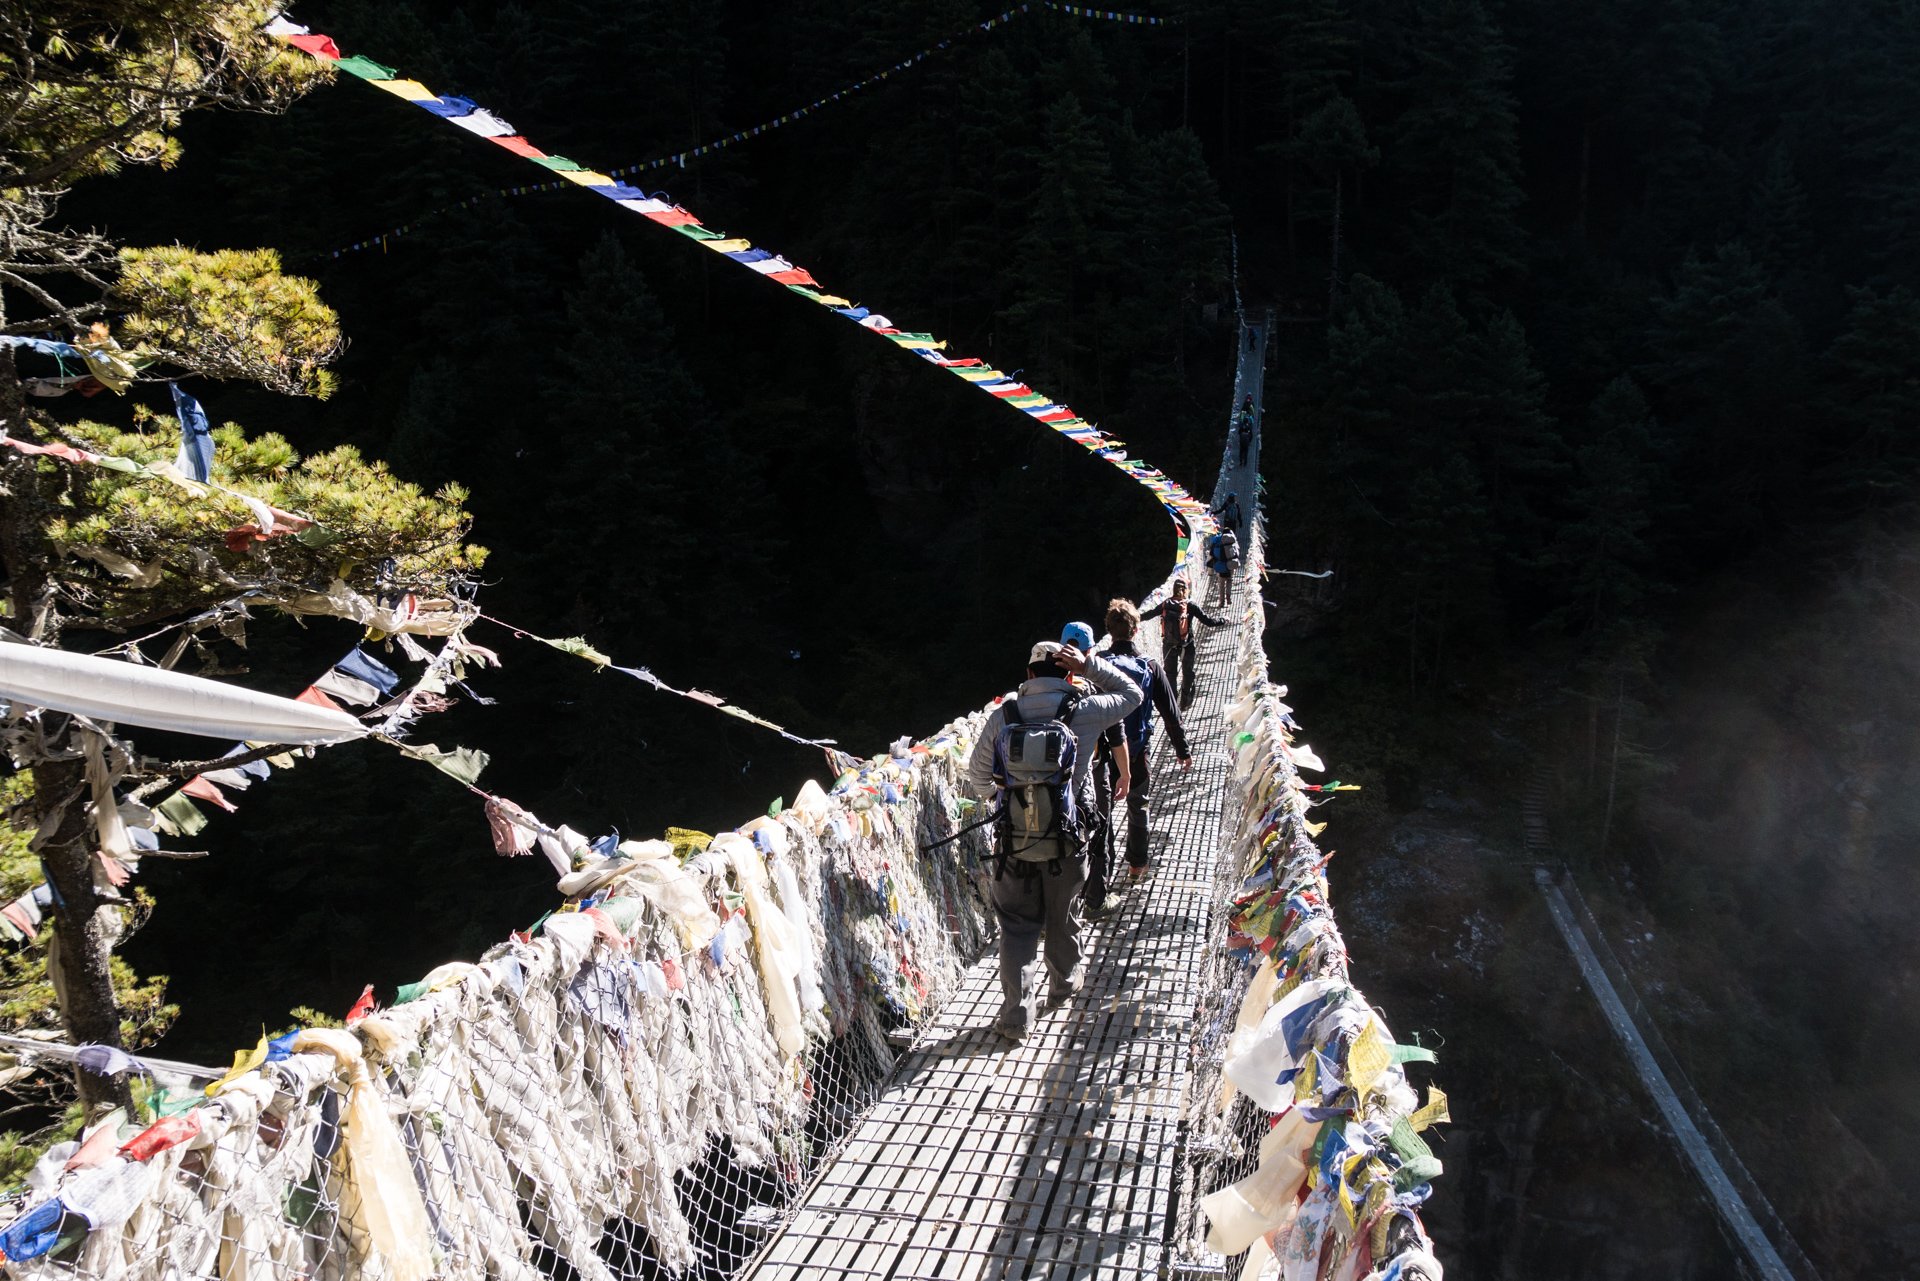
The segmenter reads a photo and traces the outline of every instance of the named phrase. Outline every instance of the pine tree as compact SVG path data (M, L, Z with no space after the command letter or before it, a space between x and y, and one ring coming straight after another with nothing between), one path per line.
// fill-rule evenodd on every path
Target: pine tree
M1653 554L1650 540L1659 474L1654 420L1644 397L1631 377L1623 373L1604 389L1589 409L1588 442L1576 450L1577 481L1568 496L1570 519L1563 523L1546 558L1567 599L1547 620L1595 639L1632 620L1633 613L1656 588L1647 571Z
M1383 176L1411 207L1407 263L1412 272L1477 287L1518 266L1522 234L1517 218L1522 199L1515 105L1509 87L1512 53L1479 0L1423 0L1414 7L1415 21L1406 36L1407 75L1393 86L1405 105L1386 132Z
M1033 199L1019 247L1018 270L1025 286L1022 295L1009 310L1009 317L1023 327L1035 373L1064 398L1079 395L1074 373L1082 356L1094 350L1094 317L1102 304L1101 294L1113 270L1111 211L1119 204L1107 144L1074 95L1068 93L1049 108L1043 145L1034 163Z
M311 281L284 275L273 251L123 250L101 235L69 231L57 221L58 200L76 178L106 176L125 164L173 164L181 150L173 131L186 111L214 104L274 111L331 75L320 62L260 32L274 11L266 3L102 4L0 9L0 91L10 104L0 123L0 278L0 334L66 329L94 352L87 367L105 385L124 392L149 369L255 382L285 393L326 396L342 337ZM134 471L7 452L0 464L0 560L6 572L9 622L31 640L56 647L69 631L155 624L233 597L243 581L261 604L306 593L338 576L350 587L400 586L439 590L477 565L484 553L464 547L464 492L451 488L430 497L345 447L304 460L274 434L249 438L232 423L216 430L213 475L229 487L317 522L300 538L234 542L225 526L245 523L252 510L239 501L185 489L137 469L173 460L177 432L131 432L88 422L63 422L28 404L14 347L0 348L0 417L13 439L84 448L130 460ZM112 954L125 929L121 896L95 881L91 815L68 800L82 789L81 726L50 712L40 718L47 751L31 760L32 795L16 813L41 825L39 852L54 890L60 1018L72 1040L118 1046L139 1028L122 1025L125 1011L157 1000ZM127 1082L77 1071L81 1100L131 1104Z
M1370 145L1358 109L1345 97L1334 95L1301 123L1297 136L1287 149L1288 158L1301 161L1323 180L1331 180L1329 268L1329 314L1338 304L1344 205L1347 178L1379 162L1379 150Z
M1920 298L1903 286L1883 292L1864 286L1851 291L1852 304L1846 327L1827 352L1827 361L1835 374L1836 419L1845 432L1820 474L1822 489L1852 510L1882 508L1911 502L1920 467Z

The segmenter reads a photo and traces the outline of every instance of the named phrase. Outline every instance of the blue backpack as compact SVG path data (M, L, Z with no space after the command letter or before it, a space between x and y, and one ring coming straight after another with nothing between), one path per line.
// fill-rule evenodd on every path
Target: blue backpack
M1108 653L1105 660L1126 674L1139 686L1142 692L1142 700L1139 706L1125 718L1124 725L1129 752L1138 760L1150 738L1153 727L1153 696L1155 681L1153 665L1146 657L1136 654L1116 654Z

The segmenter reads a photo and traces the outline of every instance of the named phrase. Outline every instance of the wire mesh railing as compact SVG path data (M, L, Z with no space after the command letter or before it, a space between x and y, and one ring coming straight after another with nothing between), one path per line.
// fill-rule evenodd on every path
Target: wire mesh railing
M890 1073L896 1040L928 1018L990 935L979 878L990 849L985 831L963 835L929 857L918 846L953 833L962 817L959 777L983 712L843 776L829 794L812 785L780 816L756 820L681 863L665 842L629 842L572 906L469 963L442 965L411 989L419 995L343 1030L313 1030L261 1045L244 1066L201 1093L172 1088L150 1096L151 1125L114 1112L45 1154L8 1206L0 1246L14 1275L130 1281L167 1276L236 1278L469 1278L730 1276L748 1259Z
M1312 840L1323 827L1308 817L1322 785L1305 783L1299 767L1321 768L1310 748L1295 743L1285 687L1270 683L1264 640L1264 518L1256 513L1243 566L1238 699L1230 711L1235 768L1223 800L1221 850L1200 1006L1196 1011L1186 1111L1187 1149L1174 1247L1182 1272L1301 1281L1387 1276L1438 1281L1442 1271L1417 1213L1441 1167L1418 1132L1446 1116L1446 1096L1433 1089L1422 1107L1403 1065L1434 1057L1417 1046L1396 1046L1382 1019L1349 980L1345 946L1333 916L1325 859Z

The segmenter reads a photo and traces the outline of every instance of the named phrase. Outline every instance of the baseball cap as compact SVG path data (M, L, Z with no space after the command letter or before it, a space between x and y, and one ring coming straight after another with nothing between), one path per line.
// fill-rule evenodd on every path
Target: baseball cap
M1065 644L1071 644L1083 652L1090 652L1094 645L1094 635L1090 626L1083 622L1070 622L1062 630L1060 641Z
M1032 649L1028 660L1031 665L1056 663L1063 646L1056 642L1041 641L1036 643Z

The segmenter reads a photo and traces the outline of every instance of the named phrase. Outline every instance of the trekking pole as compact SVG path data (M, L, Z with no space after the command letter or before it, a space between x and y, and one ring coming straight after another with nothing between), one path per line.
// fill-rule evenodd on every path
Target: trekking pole
M968 832L976 829L1000 817L1005 808L1001 808L993 811L978 821L961 828L951 835L943 839L919 846L920 852L926 852L952 842Z

